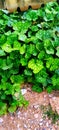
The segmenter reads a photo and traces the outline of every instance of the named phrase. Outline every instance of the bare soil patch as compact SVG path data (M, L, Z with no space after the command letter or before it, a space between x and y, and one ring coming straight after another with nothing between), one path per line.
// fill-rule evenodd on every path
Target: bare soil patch
M46 92L45 91L41 93L37 93L30 90L32 89L28 88L26 94L24 96L28 101L29 99L29 106L26 108L20 108L13 114L8 114L1 117L0 118L0 130L59 130L59 121L57 121L54 125L51 120L50 118L49 120L47 116L44 117L44 116L43 112L44 113L42 109L42 106L48 107L51 102L52 109L53 107L55 111L55 108L59 113L59 110L57 108L59 107L58 102L59 104L59 94L58 94L55 92L54 92L50 94L49 94Z

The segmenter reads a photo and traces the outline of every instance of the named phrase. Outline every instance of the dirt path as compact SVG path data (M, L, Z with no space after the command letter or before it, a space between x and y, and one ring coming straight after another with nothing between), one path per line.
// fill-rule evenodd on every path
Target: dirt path
M55 98L56 97L52 94L48 94L45 92L43 92L39 94L35 92L33 92L29 89L28 89L25 95L24 95L27 100L29 100L29 107L28 105L27 109L23 108L18 110L17 111L14 115L10 115L10 114L0 117L0 130L59 130L59 125L56 124L59 123L59 121L54 124L51 123L51 119L50 121L47 116L44 118L43 117L42 105L47 106L48 106L49 103L51 99Z

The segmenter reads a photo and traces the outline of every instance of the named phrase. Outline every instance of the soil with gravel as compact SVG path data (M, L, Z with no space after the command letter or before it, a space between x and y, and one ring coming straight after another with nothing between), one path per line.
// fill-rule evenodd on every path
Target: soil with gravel
M57 94L55 96L54 93L50 94L47 94L47 92L38 93L31 91L31 89L29 88L24 95L24 96L29 102L29 106L26 108L20 108L13 114L8 114L1 117L0 118L0 130L59 130L59 121L57 121L54 125L51 120L50 118L49 120L47 116L44 117L44 113L42 109L42 106L48 107L50 103L50 99L51 101L54 97L54 100Z

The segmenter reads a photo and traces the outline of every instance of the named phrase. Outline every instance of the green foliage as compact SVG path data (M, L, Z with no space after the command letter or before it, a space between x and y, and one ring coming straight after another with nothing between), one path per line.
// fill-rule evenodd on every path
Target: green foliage
M24 83L29 82L33 84L32 90L37 92L41 92L44 88L45 89L49 92L51 92L53 90L59 90L59 7L57 3L58 2L49 2L51 3L47 3L44 7L39 8L41 9L35 10L29 9L28 11L20 13L16 12L15 12L11 14L6 14L5 11L0 10L0 115L1 115L7 112L6 111L13 112L18 108L16 107L21 106L25 105L25 106L29 103L21 96L20 91L20 87L22 83ZM14 95L17 93L19 93L18 98Z
M36 84L37 85L33 85L32 90L38 92L38 93L42 92L42 87L41 87Z

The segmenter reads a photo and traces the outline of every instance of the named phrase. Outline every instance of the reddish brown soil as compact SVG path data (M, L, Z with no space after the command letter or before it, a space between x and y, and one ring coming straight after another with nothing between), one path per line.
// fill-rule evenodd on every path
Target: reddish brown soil
M43 114L44 116L43 112L44 113L42 109L42 106L48 107L51 101L52 108L56 109L57 107L55 106L58 106L59 108L59 105L53 102L56 101L56 97L57 98L59 99L59 97L55 95L58 95L54 93L50 94L48 94L45 92L39 93L41 94L34 92L32 92L31 89L28 89L25 95L24 95L27 100L29 100L29 105L26 109L24 108L20 108L13 114L15 115L10 114L0 117L0 130L59 130L59 121L58 121L54 124L50 121L52 120L47 118L49 117L45 116L44 118ZM59 104L59 100L58 101Z

